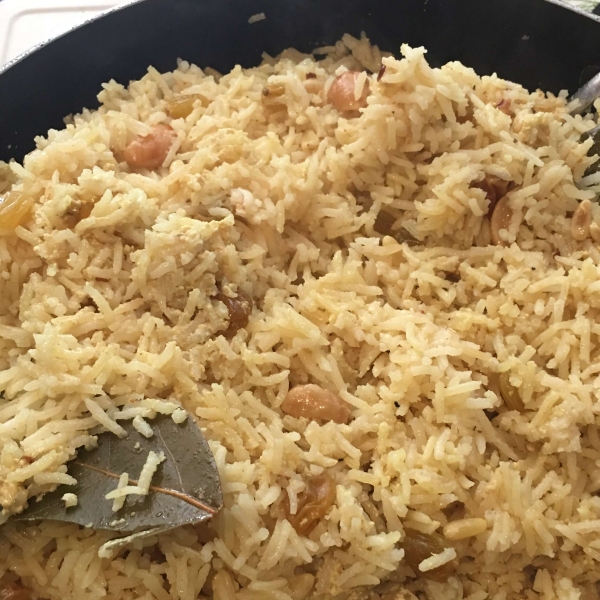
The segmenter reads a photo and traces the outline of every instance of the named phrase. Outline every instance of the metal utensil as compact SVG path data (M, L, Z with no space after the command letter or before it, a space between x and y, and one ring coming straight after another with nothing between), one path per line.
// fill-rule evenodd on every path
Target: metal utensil
M569 102L572 103L577 101L577 105L570 110L571 114L582 114L588 110L592 105L594 101L600 97L600 73L598 73L571 96Z
M600 96L600 73L598 73L574 93L569 100L569 104L573 104L569 111L573 115L580 115L589 111L593 104ZM585 140L590 138L593 140L593 144L588 152L588 155L600 154L600 124L581 135L581 139ZM587 169L586 176L596 173L600 168L600 160Z

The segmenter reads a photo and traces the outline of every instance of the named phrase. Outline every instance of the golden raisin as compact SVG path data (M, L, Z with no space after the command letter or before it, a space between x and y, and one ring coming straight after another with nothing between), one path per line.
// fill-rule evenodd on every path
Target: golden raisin
M297 510L295 514L290 514L289 496L285 495L283 503L285 514L287 519L299 535L307 536L311 533L332 506L335 499L335 483L332 478L325 474L313 477L306 481L306 486L304 491L299 494L298 501Z
M504 196L497 201L490 219L491 233L493 244L506 246L507 242L500 237L500 230L507 230L510 225L512 218L512 211L509 205L508 196Z
M457 567L456 560L450 562L430 571L422 572L419 569L419 564L434 555L439 554L450 547L440 535L434 534L429 535L410 529L405 529L405 538L401 545L405 552L405 559L407 563L416 575L432 579L439 582L445 582L450 576L454 575Z
M243 328L248 324L250 315L253 307L252 299L239 289L236 298L230 298L222 293L216 294L215 299L223 303L227 307L229 314L229 324L226 330L221 332L225 337L230 338L234 336L238 330Z
M156 169L162 166L176 137L176 132L168 125L164 124L160 124L153 127L152 132L145 136L139 136L132 141L125 149L123 153L123 157L130 167L137 168Z
M271 112L279 112L283 115L284 111L287 111L287 108L285 92L285 86L280 83L268 83L262 90L262 95L261 97L263 106Z
M365 80L360 96L356 98L356 84L361 73L354 71L346 71L335 78L330 87L327 95L328 99L335 107L340 112L354 111L366 106L366 101L370 91L369 81Z
M174 119L178 119L185 118L191 114L194 108L195 99L191 96L178 96L169 101L168 108L169 115Z
M500 198L504 197L514 184L510 181L503 180L493 175L486 175L483 180L471 184L471 188L475 188L483 190L486 194L487 199L489 200L488 217L492 214L496 204Z
M498 383L500 394L505 404L510 410L514 410L523 413L525 408L518 389L510 383L510 372L506 372L499 374Z
M592 221L592 206L590 200L583 200L576 208L571 219L571 234L574 240L579 241L585 240L590 235L590 228Z
M63 215L62 219L66 227L73 228L82 220L89 217L94 207L94 204L89 202L83 203L75 199L69 206Z
M351 411L347 404L338 396L330 391L313 384L306 384L293 387L288 392L281 406L281 408L284 413L296 418L304 417L311 420L316 420L333 421L340 424L348 422L351 416Z
M20 192L12 191L5 194L4 198L0 198L0 229L6 229L13 230L23 222L34 203L34 199Z
M30 600L31 597L29 592L22 585L15 583L8 584L0 585L0 600Z
M93 210L94 206L94 204L90 203L83 203L79 211L79 216L80 220L82 220L89 217L91 214Z

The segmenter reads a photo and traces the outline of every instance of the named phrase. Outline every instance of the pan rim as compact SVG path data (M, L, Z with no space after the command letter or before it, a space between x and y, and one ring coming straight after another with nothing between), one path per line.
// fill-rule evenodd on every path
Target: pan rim
M0 67L0 77L6 72L16 65L47 46L60 39L82 28L111 14L126 10L135 5L142 4L148 0L125 0L123 3L105 10L84 20L84 21L68 29L62 33L40 42L8 61ZM600 16L588 11L582 9L563 0L541 0L568 10L596 22L600 24Z

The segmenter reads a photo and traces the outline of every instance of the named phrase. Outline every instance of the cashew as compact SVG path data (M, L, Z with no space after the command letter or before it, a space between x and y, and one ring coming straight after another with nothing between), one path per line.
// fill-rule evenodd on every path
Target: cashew
M150 134L146 136L138 136L126 147L123 153L123 157L130 167L136 168L157 169L162 166L177 135L175 131L168 125L162 123L154 126Z
M330 87L327 95L328 99L335 107L339 112L344 112L357 110L366 106L366 100L370 90L369 81L365 79L361 94L358 98L356 95L356 85L361 74L360 72L352 71L346 71L335 78Z

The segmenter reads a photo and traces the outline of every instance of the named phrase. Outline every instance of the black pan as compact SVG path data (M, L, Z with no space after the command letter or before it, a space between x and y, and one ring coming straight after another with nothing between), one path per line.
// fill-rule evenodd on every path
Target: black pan
M0 160L19 159L33 148L33 137L61 126L64 115L97 106L96 96L102 83L112 78L123 83L141 77L150 63L160 70L173 70L178 57L225 72L238 63L247 66L259 64L263 50L273 55L290 46L306 51L337 40L346 32L358 35L363 31L383 49L397 53L401 42L428 47L428 60L435 66L451 60L459 60L482 74L497 72L500 76L533 88L556 92L562 89L576 90L582 82L600 69L600 18L569 8L566 4L544 0L142 0L99 18L35 50L0 71ZM265 12L267 19L250 25L248 20L252 15Z

